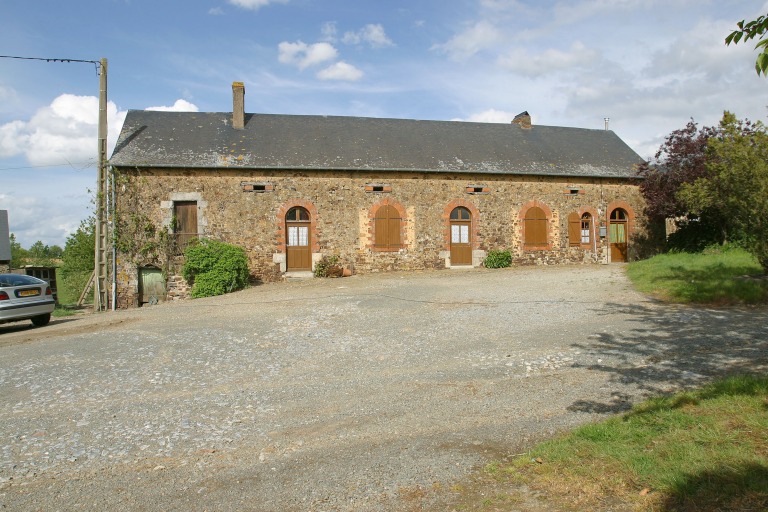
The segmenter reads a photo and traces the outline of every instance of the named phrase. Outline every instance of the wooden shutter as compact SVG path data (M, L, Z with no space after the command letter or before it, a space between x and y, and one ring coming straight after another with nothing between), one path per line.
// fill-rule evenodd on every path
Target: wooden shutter
M547 219L542 209L537 207L531 207L526 213L524 221L524 245L527 247L547 246Z
M401 240L400 236L401 224L401 219L398 211L392 206L386 205L379 208L376 212L374 220L374 247L382 249L398 250L401 246Z
M581 242L581 219L578 213L573 212L568 215L568 232L569 246L579 246Z
M181 251L188 245L190 240L197 237L198 233L197 210L197 201L174 202L175 231L178 246Z

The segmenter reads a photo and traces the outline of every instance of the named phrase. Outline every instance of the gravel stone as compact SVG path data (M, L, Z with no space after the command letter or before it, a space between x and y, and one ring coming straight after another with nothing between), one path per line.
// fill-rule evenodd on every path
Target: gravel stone
M644 397L698 385L728 372L765 372L768 367L768 312L763 308L695 308L658 304L632 290L620 265L397 273L261 285L226 296L57 320L40 329L21 323L0 325L0 510L359 511L435 510L450 501L454 484L485 463L517 453L558 432L626 410Z

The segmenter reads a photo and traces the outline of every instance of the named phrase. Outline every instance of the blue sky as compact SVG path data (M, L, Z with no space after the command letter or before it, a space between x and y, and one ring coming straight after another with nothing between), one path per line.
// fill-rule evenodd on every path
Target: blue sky
M726 109L740 117L766 122L768 79L755 75L753 44L726 47L722 41L739 20L768 13L768 1L732 0L191 0L80 0L73 2L32 0L4 2L0 24L0 55L91 60L109 59L110 151L128 109L159 108L223 112L231 110L231 82L246 82L246 112L340 115L507 123L520 111L530 111L534 124L603 129L605 116L610 118L610 127L645 159L652 156L666 135L693 119L702 125L715 125ZM93 64L46 62L0 58L0 209L8 209L11 230L26 248L36 241L60 245L89 213L96 172L98 75Z

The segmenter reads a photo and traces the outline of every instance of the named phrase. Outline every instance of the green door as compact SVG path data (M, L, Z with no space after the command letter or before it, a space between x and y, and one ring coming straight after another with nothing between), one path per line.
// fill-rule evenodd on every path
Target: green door
M166 296L165 282L161 270L153 267L144 267L139 269L139 305L144 304L155 304L164 301Z

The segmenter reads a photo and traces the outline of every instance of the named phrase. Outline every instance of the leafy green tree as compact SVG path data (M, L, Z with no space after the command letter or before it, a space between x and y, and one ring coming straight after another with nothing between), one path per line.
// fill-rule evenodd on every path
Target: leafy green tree
M86 286L93 271L94 267L95 235L95 220L92 216L81 222L77 230L68 236L61 259L62 263L59 274L59 302L65 304L71 304L75 303ZM91 302L92 294L86 295L86 301Z
M706 165L708 157L708 142L711 138L719 136L719 127L700 127L691 119L685 127L674 131L669 134L653 158L641 166L640 172L644 177L639 186L645 201L644 213L650 225L662 230L667 219L674 219L677 229L666 241L666 248L697 252L708 245L722 243L737 234L730 233L728 224L717 208L702 209L698 215L692 215L688 206L679 198L678 193L683 185L709 175L709 170Z
M62 257L62 271L67 272L92 272L94 268L95 248L95 219L91 216L81 222L77 230L68 237L66 241Z
M709 175L683 185L678 193L679 197L694 214L715 209L737 230L743 232L745 246L757 259L764 270L768 273L768 133L762 122L753 123L738 120L734 114L726 111L720 123L720 136L709 139L707 166Z
M10 233L11 257L11 262L10 264L11 268L20 268L28 264L29 260L29 251L23 248L19 242L17 241L14 233Z
M733 31L726 37L725 41L726 45L730 45L731 43L738 44L741 40L746 41L753 39L758 36L759 41L754 48L761 50L756 59L755 69L758 75L762 74L768 76L768 39L764 39L768 31L768 16L764 15L754 20L747 22L743 20L737 23L738 29Z

